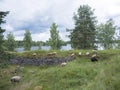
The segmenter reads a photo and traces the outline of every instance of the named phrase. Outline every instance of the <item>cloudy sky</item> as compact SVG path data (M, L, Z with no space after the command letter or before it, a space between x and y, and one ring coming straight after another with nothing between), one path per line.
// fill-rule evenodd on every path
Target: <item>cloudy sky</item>
M35 41L44 41L48 40L50 36L50 32L49 31L50 27L53 22L57 23L59 32L61 39L66 40L70 40L65 36L69 33L67 31L66 33L66 28L73 28L74 26L74 22L72 18L73 17L73 13L76 12L80 5L87 4L94 9L95 9L94 15L98 17L97 18L99 22L104 22L110 18L112 18L116 21L114 22L119 25L120 17L120 0L0 0L0 11L10 11L9 15L5 18L6 20L6 24L2 25L4 26L2 27L6 29L5 35L10 32L13 32L14 35L16 40L22 40L24 36L25 30L30 30L30 31L32 35L32 39Z

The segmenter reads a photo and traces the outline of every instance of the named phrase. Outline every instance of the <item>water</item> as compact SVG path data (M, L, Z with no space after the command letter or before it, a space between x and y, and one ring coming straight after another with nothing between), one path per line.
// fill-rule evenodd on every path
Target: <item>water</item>
M60 50L72 50L72 48L70 44L65 45L67 46L62 46ZM42 45L41 50L50 50L52 48L49 46L43 46ZM16 51L19 52L23 52L24 50L24 48L22 47L16 48ZM37 46L32 46L31 49L31 51L35 50L39 50L39 47Z
M65 45L67 46L63 46L62 45L61 50L73 50L73 49L70 44Z
M60 50L73 50L73 49L70 44L65 45L67 46L62 46ZM42 45L41 50L50 50L52 48L49 46L43 46ZM15 49L17 50L15 51L19 52L23 52L24 50L24 48L22 47L20 47ZM35 50L39 50L39 47L37 46L32 46L31 49L31 51ZM104 48L99 44L97 44L98 48L98 50L103 50Z

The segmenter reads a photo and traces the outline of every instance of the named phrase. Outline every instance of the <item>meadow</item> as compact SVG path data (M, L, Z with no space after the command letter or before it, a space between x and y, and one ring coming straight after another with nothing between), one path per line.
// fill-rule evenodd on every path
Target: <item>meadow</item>
M86 57L84 54L88 51L91 53L91 50L81 50L81 51L83 54L81 57L76 56L76 58L74 61L68 62L67 61L67 65L63 67L59 65L49 66L44 65L38 66L27 66L29 65L24 66L23 70L16 73L18 74L15 75L20 75L24 76L19 83L12 84L10 81L10 78L14 75L10 72L14 71L17 65L12 65L8 64L8 66L4 68L0 68L0 90L41 90L39 89L35 89L35 87L37 87L41 86L42 88L42 90L120 90L120 50L102 50L98 51L99 58L97 59L100 61L96 62L91 62L89 57ZM32 57L32 53L37 53L38 56L36 57L42 57L51 51L31 51L29 52L19 53L15 53L14 52L15 56L28 57ZM57 57L67 56L74 52L76 55L79 51L80 50L71 50L69 51L56 51L57 53ZM34 73L32 72L33 70L34 72Z

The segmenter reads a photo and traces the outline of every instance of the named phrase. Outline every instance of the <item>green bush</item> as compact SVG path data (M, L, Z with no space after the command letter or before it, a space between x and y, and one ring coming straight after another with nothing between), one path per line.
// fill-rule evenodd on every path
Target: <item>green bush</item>
M0 52L0 68L3 68L7 67L8 63L9 65L9 60L15 56L13 53L5 52Z

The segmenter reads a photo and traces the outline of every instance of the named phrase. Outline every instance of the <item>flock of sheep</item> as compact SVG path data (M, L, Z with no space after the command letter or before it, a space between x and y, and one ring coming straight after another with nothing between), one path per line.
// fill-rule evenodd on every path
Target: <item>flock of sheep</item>
M15 76L11 77L11 83L19 83L21 79L23 76ZM98 61L97 58L97 52L98 51L94 50L93 49L92 54L91 58L90 58L92 62ZM15 70L15 72L18 70L20 70L24 68L25 67L17 66ZM51 52L53 53L49 53L48 56L54 56L58 53L55 52ZM59 65L61 66L62 66L62 67L67 65L67 62L63 62ZM90 52L86 52L85 56L86 54L86 56L90 56ZM82 52L80 52L79 51L78 56L82 56ZM75 57L75 54L73 53L69 56L74 57ZM38 54L34 53L33 52L33 56L36 56Z

